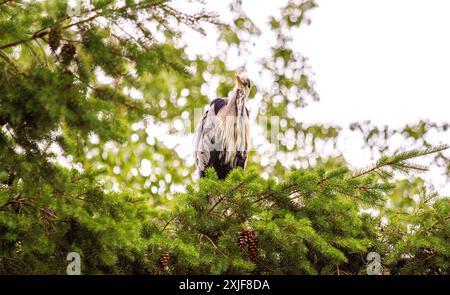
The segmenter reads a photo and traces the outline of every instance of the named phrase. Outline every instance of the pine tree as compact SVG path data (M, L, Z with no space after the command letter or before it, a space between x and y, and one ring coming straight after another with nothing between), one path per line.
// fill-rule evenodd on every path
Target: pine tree
M413 215L392 211L385 207L386 198L395 186L393 172L408 173L425 170L425 167L409 162L413 158L441 151L448 147L443 146L421 150L416 150L383 157L372 166L352 173L346 166L329 171L320 168L294 170L283 182L277 182L273 179L264 180L255 172L233 171L225 181L219 181L213 169L206 178L201 180L198 190L191 187L187 193L178 197L185 201L178 208L156 243L165 238L171 240L167 247L174 257L171 267L172 273L257 274L366 274L366 255L373 251L381 254L385 274L409 273L430 274L444 274L449 272L449 255L448 251L450 202L446 199L439 199L432 203L431 196L425 192ZM360 210L366 207L385 209L391 223L383 226L381 216L375 217ZM217 202L210 207L205 195L213 195ZM242 247L249 245L248 250Z
M102 144L111 141L121 144L130 137L132 123L153 112L150 105L124 94L124 90L134 88L143 81L140 77L172 74L187 78L187 67L190 63L181 47L173 43L181 24L200 31L199 24L213 20L213 15L207 12L188 14L171 7L167 1L154 0L132 1L93 1L91 6L82 7L79 15L67 15L67 0L52 1L0 1L0 214L0 273L64 273L67 253L75 251L82 255L84 273L145 272L148 248L146 229L141 225L158 217L160 213L147 206L149 195L129 192L115 193L107 190L100 183L103 170L93 166L86 155L91 137L97 137ZM111 80L110 84L98 81L99 73ZM61 157L67 162L66 166L61 165ZM150 29L155 24L157 31Z

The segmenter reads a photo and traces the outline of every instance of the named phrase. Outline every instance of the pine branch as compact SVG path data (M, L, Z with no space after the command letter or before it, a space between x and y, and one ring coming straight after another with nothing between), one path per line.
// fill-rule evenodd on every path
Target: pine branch
M161 232L165 231L165 230L170 223L177 219L181 216L181 212L180 214L175 215L168 221L166 223L161 231Z
M223 196L211 207L207 213L209 215L213 209L214 209L225 199L233 195L241 186L245 184L244 180L243 182L242 180L232 191L231 189L231 194L226 194L228 195Z
M271 197L276 196L274 195L278 192L274 191L259 198L253 202L253 204L257 203ZM292 188L296 186L296 184L291 184L289 185L288 185L282 189L281 188L280 192L291 189Z
M346 173L349 171L347 167L343 167L329 172L323 178L316 182L317 187L318 186L322 186L324 184L329 180L335 177L337 177ZM274 196L276 192L272 192L263 196L262 196L253 202L254 204ZM292 189L293 188L297 186L296 182L291 184L286 184L286 186L285 187L281 189L281 192ZM293 199L298 198L297 196ZM299 191L294 191L297 192Z
M61 27L62 31L94 20L102 16L106 16L108 13L113 15L116 14L125 17L130 9L137 11L139 10L150 9L157 6L161 6L161 8L175 18L180 17L177 21L182 22L191 27L198 30L200 28L195 28L194 26L196 22L207 21L214 23L214 15L204 12L198 15L191 15L182 13L182 12L170 7L170 11L166 11L169 6L162 5L168 0L162 0L149 3L138 3L135 5L128 5L115 9L98 8L87 11L86 13L94 13L92 16ZM4 45L0 45L0 49L3 49L16 46L48 35L50 31L48 26L46 26L33 33L30 37L13 41ZM70 17L66 16L57 22L58 23L70 19Z
M1 2L0 1L0 5L3 5L13 1L14 0L5 0Z
M26 77L28 77L28 76L25 72L21 70L17 64L3 51L0 48L0 57L4 60L17 72Z
M41 38L49 34L50 30L47 29L43 31L42 32L42 29L38 31L34 33L33 33L31 37L26 38L14 41L0 46L0 49L3 49L16 46L36 39ZM80 25L93 20L102 15L98 13L96 13L90 17L79 21L74 23L69 24L61 28L64 30L70 28L74 26Z
M421 165L409 162L408 160L419 157L442 151L448 149L449 145L439 145L441 146L427 148L422 150L417 150L419 149L399 153L392 156L384 156L379 159L375 164L365 169L358 172L352 176L352 179L356 178L376 172L387 173L382 169L390 167L393 170L399 171L405 173L414 172L418 173L428 171L428 167Z

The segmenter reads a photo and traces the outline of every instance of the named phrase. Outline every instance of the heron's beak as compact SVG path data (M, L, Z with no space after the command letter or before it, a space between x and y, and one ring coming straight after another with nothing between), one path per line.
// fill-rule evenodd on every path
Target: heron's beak
M236 82L238 86L239 87L237 88L244 89L245 85L245 83L241 80L240 76L236 73L235 72Z

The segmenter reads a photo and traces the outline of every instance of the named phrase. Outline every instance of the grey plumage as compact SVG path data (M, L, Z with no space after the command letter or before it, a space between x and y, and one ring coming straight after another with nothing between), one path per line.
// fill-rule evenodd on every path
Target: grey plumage
M240 75L236 74L236 85L227 98L220 98L216 99L210 104L201 121L196 131L194 151L194 157L196 166L202 178L206 170L209 166L214 168L220 179L224 179L233 168L240 167L245 168L249 147L249 115L248 110L245 105L251 86L250 80Z

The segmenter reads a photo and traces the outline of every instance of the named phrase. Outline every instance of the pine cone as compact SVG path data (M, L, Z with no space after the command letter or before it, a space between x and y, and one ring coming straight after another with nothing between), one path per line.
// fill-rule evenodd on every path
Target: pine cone
M247 235L245 231L244 229L244 231L240 233L239 237L237 242L239 247L243 247L243 246L247 245L247 239L248 241Z
M159 258L159 265L160 269L166 272L169 270L169 267L170 253L166 252Z
M61 58L61 62L66 65L67 65L72 61L74 57L76 52L76 48L73 44L69 43L67 43L62 47L60 56Z
M258 250L258 240L252 228L248 228L243 230L240 234L237 242L239 247L242 247L247 246L249 258L253 261L256 259Z
M248 246L249 258L253 261L255 261L258 253L258 240L257 238L254 234L248 238L251 240L249 241Z
M51 50L54 52L58 49L61 43L61 34L59 29L57 28L52 28L49 33L48 43Z

